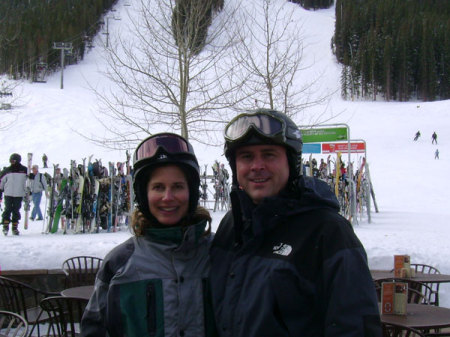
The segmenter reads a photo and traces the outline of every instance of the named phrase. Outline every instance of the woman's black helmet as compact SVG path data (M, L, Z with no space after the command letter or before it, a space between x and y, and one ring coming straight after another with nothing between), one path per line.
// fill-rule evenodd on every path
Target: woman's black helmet
M177 134L169 133L160 133L149 137L142 141L137 147L133 157L133 188L135 192L135 199L140 210L147 218L152 218L148 205L147 196L147 185L150 173L153 169L162 165L174 164L180 167L185 173L187 177L189 188L189 213L192 214L197 207L199 198L199 187L200 183L199 168L198 162L191 144L185 139Z
M235 152L238 147L249 145L268 144L280 145L285 147L288 159L290 171L290 176L289 181L293 181L301 175L301 157L303 144L301 133L297 125L286 115L278 111L267 109L260 109L241 114L232 119L225 128L224 136L225 138L225 154L230 164L235 179L236 175L235 168Z

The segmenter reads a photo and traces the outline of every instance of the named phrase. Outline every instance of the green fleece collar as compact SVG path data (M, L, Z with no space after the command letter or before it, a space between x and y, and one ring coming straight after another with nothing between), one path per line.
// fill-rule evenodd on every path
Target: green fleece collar
M207 220L202 220L196 224L185 227L178 226L174 227L160 228L150 228L145 230L144 236L150 240L156 242L169 243L173 243L179 245L185 241L189 241L197 243L198 241L203 235L205 231Z

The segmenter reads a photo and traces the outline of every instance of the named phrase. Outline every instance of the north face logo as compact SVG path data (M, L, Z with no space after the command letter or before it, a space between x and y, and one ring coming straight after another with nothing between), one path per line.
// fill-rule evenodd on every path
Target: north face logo
M273 248L273 253L276 254L280 255L287 256L291 253L292 249L292 248L290 245L282 243L278 244L280 245L275 245Z

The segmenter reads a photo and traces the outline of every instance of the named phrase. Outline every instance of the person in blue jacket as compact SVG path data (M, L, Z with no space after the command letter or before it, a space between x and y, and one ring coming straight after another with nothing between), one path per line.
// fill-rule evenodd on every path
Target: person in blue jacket
M339 214L339 204L327 184L315 178L301 176L302 137L300 131L293 121L284 114L273 110L260 109L253 112L237 115L225 128L225 154L231 167L233 183L231 195L232 208L222 220L215 235L210 252L212 296L217 328L220 336L229 337L296 336L347 336L381 336L381 327L376 292L367 263L366 253L348 221Z
M198 205L200 180L198 163L192 147L183 137L170 133L161 133L149 137L139 144L134 154L133 169L133 187L136 197L137 207L134 212L131 223L134 236L113 249L104 259L96 278L94 291L84 313L81 324L81 334L85 337L152 337L156 336L177 337L203 337L216 336L209 284L209 248L211 240L210 224L211 218L207 210Z
M32 171L29 175L31 182L31 191L32 195L33 207L30 219L33 220L43 220L43 216L40 207L43 191L45 194L46 198L48 198L47 181L43 173L39 173L39 165L32 165Z

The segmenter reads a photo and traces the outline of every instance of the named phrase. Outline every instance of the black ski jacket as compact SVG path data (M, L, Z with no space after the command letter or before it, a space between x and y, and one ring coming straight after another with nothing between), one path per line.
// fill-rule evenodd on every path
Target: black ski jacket
M231 210L223 219L214 238L211 250L211 275L213 302L217 326L221 336L236 337L326 336L339 337L381 336L380 320L375 289L367 264L366 254L362 245L354 233L350 223L338 213L339 207L336 199L326 183L312 178L301 178L298 193L281 193L278 197L267 198L256 207L242 190L232 192L234 219Z

